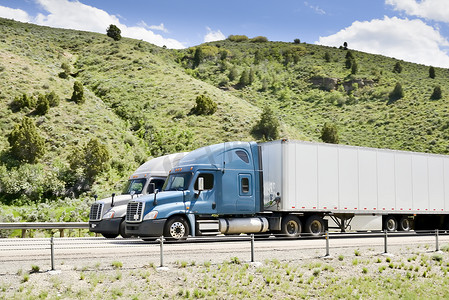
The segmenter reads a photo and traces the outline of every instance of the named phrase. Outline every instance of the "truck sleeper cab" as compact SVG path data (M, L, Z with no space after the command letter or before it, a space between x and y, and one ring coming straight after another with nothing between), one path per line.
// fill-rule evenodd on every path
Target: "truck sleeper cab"
M130 177L121 195L114 194L110 197L96 201L92 204L89 217L89 231L102 234L105 238L115 238L120 234L124 238L131 237L125 233L125 222L126 208L129 201L143 195L152 194L156 190L161 190L170 169L175 166L186 153L177 153L152 159L139 167Z

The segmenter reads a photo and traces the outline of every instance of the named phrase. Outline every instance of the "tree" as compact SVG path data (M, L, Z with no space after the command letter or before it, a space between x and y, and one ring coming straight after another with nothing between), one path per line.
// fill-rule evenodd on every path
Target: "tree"
M436 86L434 89L432 94L431 97L432 100L438 100L442 98L442 93L441 88L440 86Z
M432 66L430 66L429 69L429 77L433 79L434 79L436 75L435 74L435 68Z
M259 122L253 127L252 132L254 134L261 137L262 140L268 141L277 139L279 136L279 125L280 127L279 121L274 114L273 110L269 106L265 106L261 115Z
M193 67L194 69L198 67L204 58L204 54L202 48L203 47L197 47L195 50L193 63Z
M8 141L10 145L11 149L11 154L18 160L30 163L34 163L41 157L45 154L45 142L44 138L40 135L37 129L34 121L31 118L25 117L22 120L21 124L16 124L14 128L8 137Z
M321 138L323 142L328 143L337 144L339 143L338 132L336 127L335 124L329 123L326 122L323 127L321 131Z
M47 97L39 93L35 111L35 112L40 115L44 115L49 111L50 107L49 101L48 101Z
M344 50L347 50L348 48L348 43L346 42L344 42L343 45Z
M399 99L403 98L404 96L404 92L401 84L399 83L400 82L396 83L395 87L391 93L389 95L389 103L387 104L390 104L394 102Z
M301 39L297 38L295 39L294 40L295 45L296 44L300 44L300 40Z
M217 109L217 104L209 97L203 94L196 97L196 104L191 111L199 115L211 115L215 113Z
M228 75L229 80L232 81L236 80L238 75L237 69L236 66L233 66Z
M78 81L75 81L74 83L73 90L74 88L72 95L71 100L78 104L82 104L85 102L84 91L82 83Z
M400 62L396 62L395 67L394 65L393 72L396 73L401 73L403 69L401 64Z
M97 175L102 172L107 170L109 167L110 154L109 153L106 146L98 141L98 139L92 138L83 148L76 148L72 153L70 160L70 166L72 171L76 172L77 168L81 170L85 177L85 179L89 184L93 183Z
M355 74L353 75L357 74L358 70L358 65L356 61L355 60L352 62L351 73L351 74Z
M242 73L239 81L239 85L240 87L244 87L250 84L249 72L245 69Z
M49 103L50 107L55 107L59 105L60 101L60 97L53 91L51 92L46 94L45 96L47 99Z
M120 40L121 38L121 30L115 25L111 24L108 28L107 31L107 36L108 36L112 38L116 41Z
M326 62L330 62L331 61L331 57L329 53L329 52L326 51L324 55L324 58Z

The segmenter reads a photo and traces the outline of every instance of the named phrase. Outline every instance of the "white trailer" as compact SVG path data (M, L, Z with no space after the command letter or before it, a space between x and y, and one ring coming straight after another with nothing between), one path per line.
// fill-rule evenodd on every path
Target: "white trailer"
M263 177L263 201L264 211L270 211L274 214L296 214L305 224L305 232L322 233L324 225L323 218L327 216L343 231L350 228L352 219L360 219L356 223L368 225L353 229L385 229L390 231L397 230L449 228L449 156L423 153L390 150L298 141L281 140L261 144Z

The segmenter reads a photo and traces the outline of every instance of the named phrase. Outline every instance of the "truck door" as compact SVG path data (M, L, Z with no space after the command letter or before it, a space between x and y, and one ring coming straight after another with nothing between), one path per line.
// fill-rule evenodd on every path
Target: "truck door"
M252 175L248 173L249 174L239 174L238 177L239 184L238 185L239 190L238 194L237 205L237 210L243 212L253 212L255 205L255 197L253 191L253 180Z
M216 196L216 179L213 172L200 172L196 177L194 183L194 195L191 200L189 210L190 211L196 214L212 214L217 213ZM198 178L203 178L204 182L204 190L200 192L198 189Z

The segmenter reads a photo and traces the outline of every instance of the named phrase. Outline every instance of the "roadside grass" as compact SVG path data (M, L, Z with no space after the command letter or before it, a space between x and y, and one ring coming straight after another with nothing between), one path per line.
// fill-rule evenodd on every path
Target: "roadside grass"
M260 264L252 264L234 256L220 263L179 261L172 263L167 271L160 271L152 267L128 269L118 268L110 269L111 264L120 265L118 261L95 269L77 268L57 276L46 276L44 272L33 273L17 271L12 282L3 282L0 275L0 299L85 298L97 298L107 294L110 299L133 299L156 298L182 299L221 298L246 299L258 299L268 297L276 299L293 298L297 299L320 298L340 298L361 299L365 298L412 299L426 298L430 295L436 298L447 297L446 287L449 283L449 253L395 255L384 260L377 254L361 254L350 263L335 258L330 260L315 258L294 261L274 259L268 259Z

